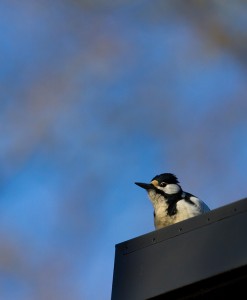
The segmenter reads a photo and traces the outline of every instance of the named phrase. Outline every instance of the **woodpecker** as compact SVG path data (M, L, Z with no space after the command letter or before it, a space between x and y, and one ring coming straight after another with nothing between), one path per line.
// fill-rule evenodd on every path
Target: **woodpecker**
M146 190L151 201L154 209L154 225L156 230L167 226L204 213L210 211L209 207L201 200L195 196L182 190L182 189L177 178L174 174L168 173L162 173L164 174L157 175L152 179L150 183L135 182L135 184L142 188Z

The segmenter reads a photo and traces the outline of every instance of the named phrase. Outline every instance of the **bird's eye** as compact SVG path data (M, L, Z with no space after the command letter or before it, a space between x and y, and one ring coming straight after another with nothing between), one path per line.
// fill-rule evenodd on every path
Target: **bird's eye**
M162 182L160 184L161 187L165 187L167 184L168 183Z

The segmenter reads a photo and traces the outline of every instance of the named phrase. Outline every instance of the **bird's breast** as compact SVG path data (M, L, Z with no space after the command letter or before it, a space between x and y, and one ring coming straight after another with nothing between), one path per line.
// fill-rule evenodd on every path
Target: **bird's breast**
M158 229L168 226L187 219L198 215L202 213L199 206L198 205L189 203L183 199L181 199L175 203L175 206L174 213L169 213L169 207L166 201L157 201L154 205L155 216L154 220L155 228Z

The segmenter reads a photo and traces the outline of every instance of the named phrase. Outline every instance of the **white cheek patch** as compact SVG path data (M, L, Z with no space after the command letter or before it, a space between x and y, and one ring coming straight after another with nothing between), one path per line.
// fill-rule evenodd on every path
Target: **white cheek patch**
M169 185L165 185L167 186L163 188L164 192L167 194L175 194L179 192L180 191L180 187L176 184L167 184Z

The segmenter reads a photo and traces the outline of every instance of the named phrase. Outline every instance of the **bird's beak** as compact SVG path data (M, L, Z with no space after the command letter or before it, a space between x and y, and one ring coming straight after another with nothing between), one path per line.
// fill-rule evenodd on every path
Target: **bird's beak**
M135 184L142 188L147 189L145 190L154 189L154 185L153 184L149 184L145 183L135 182Z

